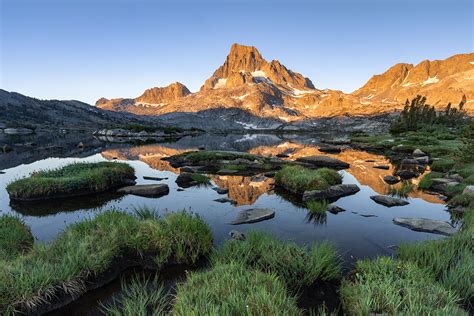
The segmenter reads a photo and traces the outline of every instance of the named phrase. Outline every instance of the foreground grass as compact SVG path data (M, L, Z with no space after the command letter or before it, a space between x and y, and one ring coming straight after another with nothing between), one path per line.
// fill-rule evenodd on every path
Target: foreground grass
M191 176L192 180L199 183L200 184L209 184L211 180L210 179L208 176L202 174L194 173Z
M354 275L352 279L344 281L341 288L342 299L345 311L351 315L386 314L419 315L439 314L446 315L459 315L468 314L457 306L458 297L455 293L444 288L434 280L433 276L413 263L380 256L377 260L366 260L358 261Z
M33 174L29 177L17 180L8 184L6 188L11 198L16 199L30 199L53 198L59 196L77 195L82 194L102 192L118 186L122 184L126 181L134 177L134 169L126 163L106 162L100 162L98 163L76 163L57 169L40 171Z
M215 253L212 260L214 264L222 264L238 262L250 269L256 269L266 273L273 273L280 277L288 286L292 290L297 290L304 286L308 286L317 281L329 281L339 279L341 270L338 255L334 247L326 243L315 245L308 249L301 247L291 242L282 242L265 233L253 231L246 235L246 241L227 240L224 244L221 250Z
M337 171L326 168L317 169L315 170L306 168L299 166L286 166L275 174L275 183L294 193L301 194L308 190L322 190L336 184L341 183L342 177Z
M397 187L393 186L390 186L387 193L392 196L403 198L409 197L408 196L409 194L414 191L415 187L415 185L409 182L403 182L401 186Z
M34 240L31 232L29 228L22 220L17 217L9 215L4 215L0 217L0 260L7 260L12 259L17 256L30 250L32 247Z
M162 286L159 285L157 279L152 280L143 278L135 277L129 283L121 282L121 289L122 291L120 299L115 299L110 303L102 306L101 311L103 314L111 316L134 315L147 315L158 316L167 314L169 307L169 299Z
M35 244L29 253L7 262L0 267L0 312L10 313L17 309L32 309L39 304L46 303L56 296L63 293L76 295L85 292L85 280L107 270L113 263L115 259L125 256L140 256L151 253L158 268L168 261L191 264L196 262L200 257L209 253L212 248L212 237L208 226L200 219L185 212L171 213L160 219L147 219L141 220L129 214L109 210L93 219L74 224L67 229L51 244Z
M173 315L300 315L301 311L297 307L295 298L287 293L285 285L279 277L271 273L266 273L250 268L241 262L231 262L225 263L217 263L210 271L191 273L185 283L178 286L175 304L173 310Z

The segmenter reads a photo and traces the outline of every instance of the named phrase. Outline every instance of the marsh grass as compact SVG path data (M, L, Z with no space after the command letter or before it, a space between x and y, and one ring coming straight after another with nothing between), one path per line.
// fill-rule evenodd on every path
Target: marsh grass
M159 316L166 315L170 307L170 297L164 290L163 286L159 284L158 277L151 279L142 276L140 277L135 276L131 281L127 282L121 279L121 294L119 298L114 298L112 302L108 304L102 304L100 310L104 314L110 316L125 316L144 315Z
M52 298L60 293L79 295L85 291L85 282L88 278L106 271L113 263L116 258L133 255L156 254L155 261L159 267L168 260L178 263L194 264L201 256L209 254L212 248L212 237L209 228L201 219L186 212L170 213L158 220L154 219L139 220L134 216L116 211L107 211L92 219L71 225L50 244L35 244L30 252L11 261L0 267L0 312L11 313L17 308L24 310L32 309L39 304L46 303Z
M280 277L288 286L292 290L297 290L304 286L308 286L317 281L329 281L339 279L341 269L339 257L334 247L325 242L313 246L309 248L301 247L292 242L286 242L280 241L265 233L256 231L252 231L247 234L245 241L240 241L230 240L226 241L220 250L216 252L212 258L213 264L223 264L233 262L238 262L250 269L256 269L266 273L273 273Z
M132 210L135 215L139 220L143 220L158 219L160 217L157 209L146 206L142 206L138 207L133 207Z
M431 314L446 315L468 315L457 306L458 296L453 292L444 288L434 280L433 275L411 262L407 262L386 257L380 257L374 260L362 260L357 262L355 271L351 278L343 281L341 288L341 292L344 309L350 315L387 314L414 315L427 315Z
M186 281L177 287L176 299L173 309L173 315L302 315L297 306L295 297L288 294L285 285L279 277L274 274L261 272L245 266L242 262L231 262L225 263L218 263L209 271L190 273Z
M19 179L8 184L6 188L11 198L20 199L32 199L51 198L72 195L103 192L120 185L126 181L134 177L134 169L126 163L106 162L100 162L98 163L77 163L68 165L58 169L37 171L27 178Z
M415 185L409 182L404 181L401 186L398 187L394 186L390 186L387 193L389 195L402 198L406 198L410 195L409 194L413 192L415 188Z
M276 185L277 184L294 193L301 194L308 190L321 190L326 189L332 185L341 183L342 177L337 171L327 168L323 168L314 170L299 166L286 166L278 171L275 176Z
M439 178L443 176L443 174L439 172L431 172L425 175L424 175L418 185L418 188L422 190L426 190L430 189L433 183L432 184L432 179L437 178Z
M313 214L326 214L326 211L328 207L329 203L327 200L311 200L306 202L306 206L310 213Z
M0 216L0 260L10 260L23 253L25 253L31 249L33 245L34 239L29 227L18 217L10 215Z
M181 156L188 160L195 161L206 161L227 160L234 160L239 158L251 160L260 160L263 158L258 156L242 152L220 151L208 151L202 150L204 151L187 152L173 157L177 157Z
M431 170L445 173L449 171L454 167L455 163L455 161L451 159L446 158L442 158L439 160L437 160L433 162L431 166Z
M473 207L474 209L474 195L470 194L459 194L455 196L449 201L449 205L454 206Z
M192 180L200 184L210 184L210 180L211 181L209 177L205 175L196 173L193 173L191 176Z

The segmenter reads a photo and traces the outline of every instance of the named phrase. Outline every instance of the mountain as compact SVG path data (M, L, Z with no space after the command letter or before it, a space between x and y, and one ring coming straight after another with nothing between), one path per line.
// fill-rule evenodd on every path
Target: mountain
M469 54L461 54L455 55L445 60L423 61L416 65L400 63L395 65L382 74L373 76L366 84L351 94L359 99L361 104L371 107L375 112L386 111L389 109L400 109L403 105L406 99L410 99L419 94L427 97L427 102L440 110L444 108L450 102L457 105L465 94L467 99L466 109L473 114L474 110L474 53Z
M315 88L311 80L287 68L276 60L266 61L255 47L233 44L225 61L205 82L197 93L191 93L183 84L175 83L163 88L154 88L146 90L143 95L134 99L99 99L95 106L105 109L148 115L158 115L177 112L198 112L216 109L240 109L256 117L276 119L286 123L324 117L350 115L374 115L402 109L406 98L410 99L419 94L426 96L430 104L441 110L450 102L457 105L463 96L467 97L465 108L469 113L474 113L474 53L456 55L444 60L424 61L415 66L403 63L397 64L382 74L373 76L364 86L350 94L335 90Z

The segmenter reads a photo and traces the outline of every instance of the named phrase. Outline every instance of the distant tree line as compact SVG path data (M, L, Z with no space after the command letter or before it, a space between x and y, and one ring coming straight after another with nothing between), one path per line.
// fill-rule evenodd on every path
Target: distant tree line
M464 108L466 102L466 98L465 94L457 107L453 107L449 102L444 111L437 112L434 107L426 103L426 97L418 95L411 102L407 99L403 110L400 115L392 124L390 128L392 133L399 133L407 131L415 131L427 126L442 125L450 127L454 127L463 122L466 116Z

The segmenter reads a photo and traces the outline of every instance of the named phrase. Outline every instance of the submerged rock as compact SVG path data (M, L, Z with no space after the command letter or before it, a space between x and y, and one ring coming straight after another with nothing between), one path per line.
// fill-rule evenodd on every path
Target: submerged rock
M388 207L399 206L408 205L409 203L408 201L398 198L382 195L378 195L374 196L370 196L370 200L371 199L377 203Z
M160 197L168 194L169 193L169 189L168 185L164 184L153 184L151 185L137 185L124 187L119 189L117 192L122 193L130 194L139 196L148 197Z
M434 233L435 234L450 235L455 234L457 230L447 222L443 221L429 219L423 218L409 218L404 217L400 218L394 218L393 222L398 225L403 226L415 231Z
M329 206L328 204L327 211L333 214L337 214L341 212L345 212L346 210L342 208L332 204L330 204Z
M324 156L306 156L308 157L303 157L297 158L297 161L309 164L316 167L325 167L339 169L346 169L350 167L351 166L347 163L335 158Z
M143 176L143 179L147 180L151 180L158 181L166 180L169 178L164 177L166 178L155 177L147 176Z
M232 199L226 198L220 198L213 200L213 201L221 203L229 203L233 204L235 203Z
M229 191L229 189L225 188L216 188L216 192L219 194L227 194Z
M349 145L351 142L351 140L347 138L335 138L333 139L322 139L321 141L324 143L334 145Z
M232 239L242 241L244 241L246 238L244 234L244 233L241 232L236 230L231 230L229 233L229 235Z
M391 168L387 165L374 165L373 168L385 170L389 170Z
M305 191L303 195L303 201L314 200L320 200L324 199L331 200L336 200L342 197L352 195L360 191L360 189L357 185L353 184L339 184L330 187L324 190L319 190Z
M275 214L276 213L272 210L267 208L251 208L253 209L248 209L240 211L236 218L228 224L236 225L254 223L273 218Z
M383 179L385 182L391 185L395 184L401 181L396 177L391 175L386 175L388 176L384 176Z

